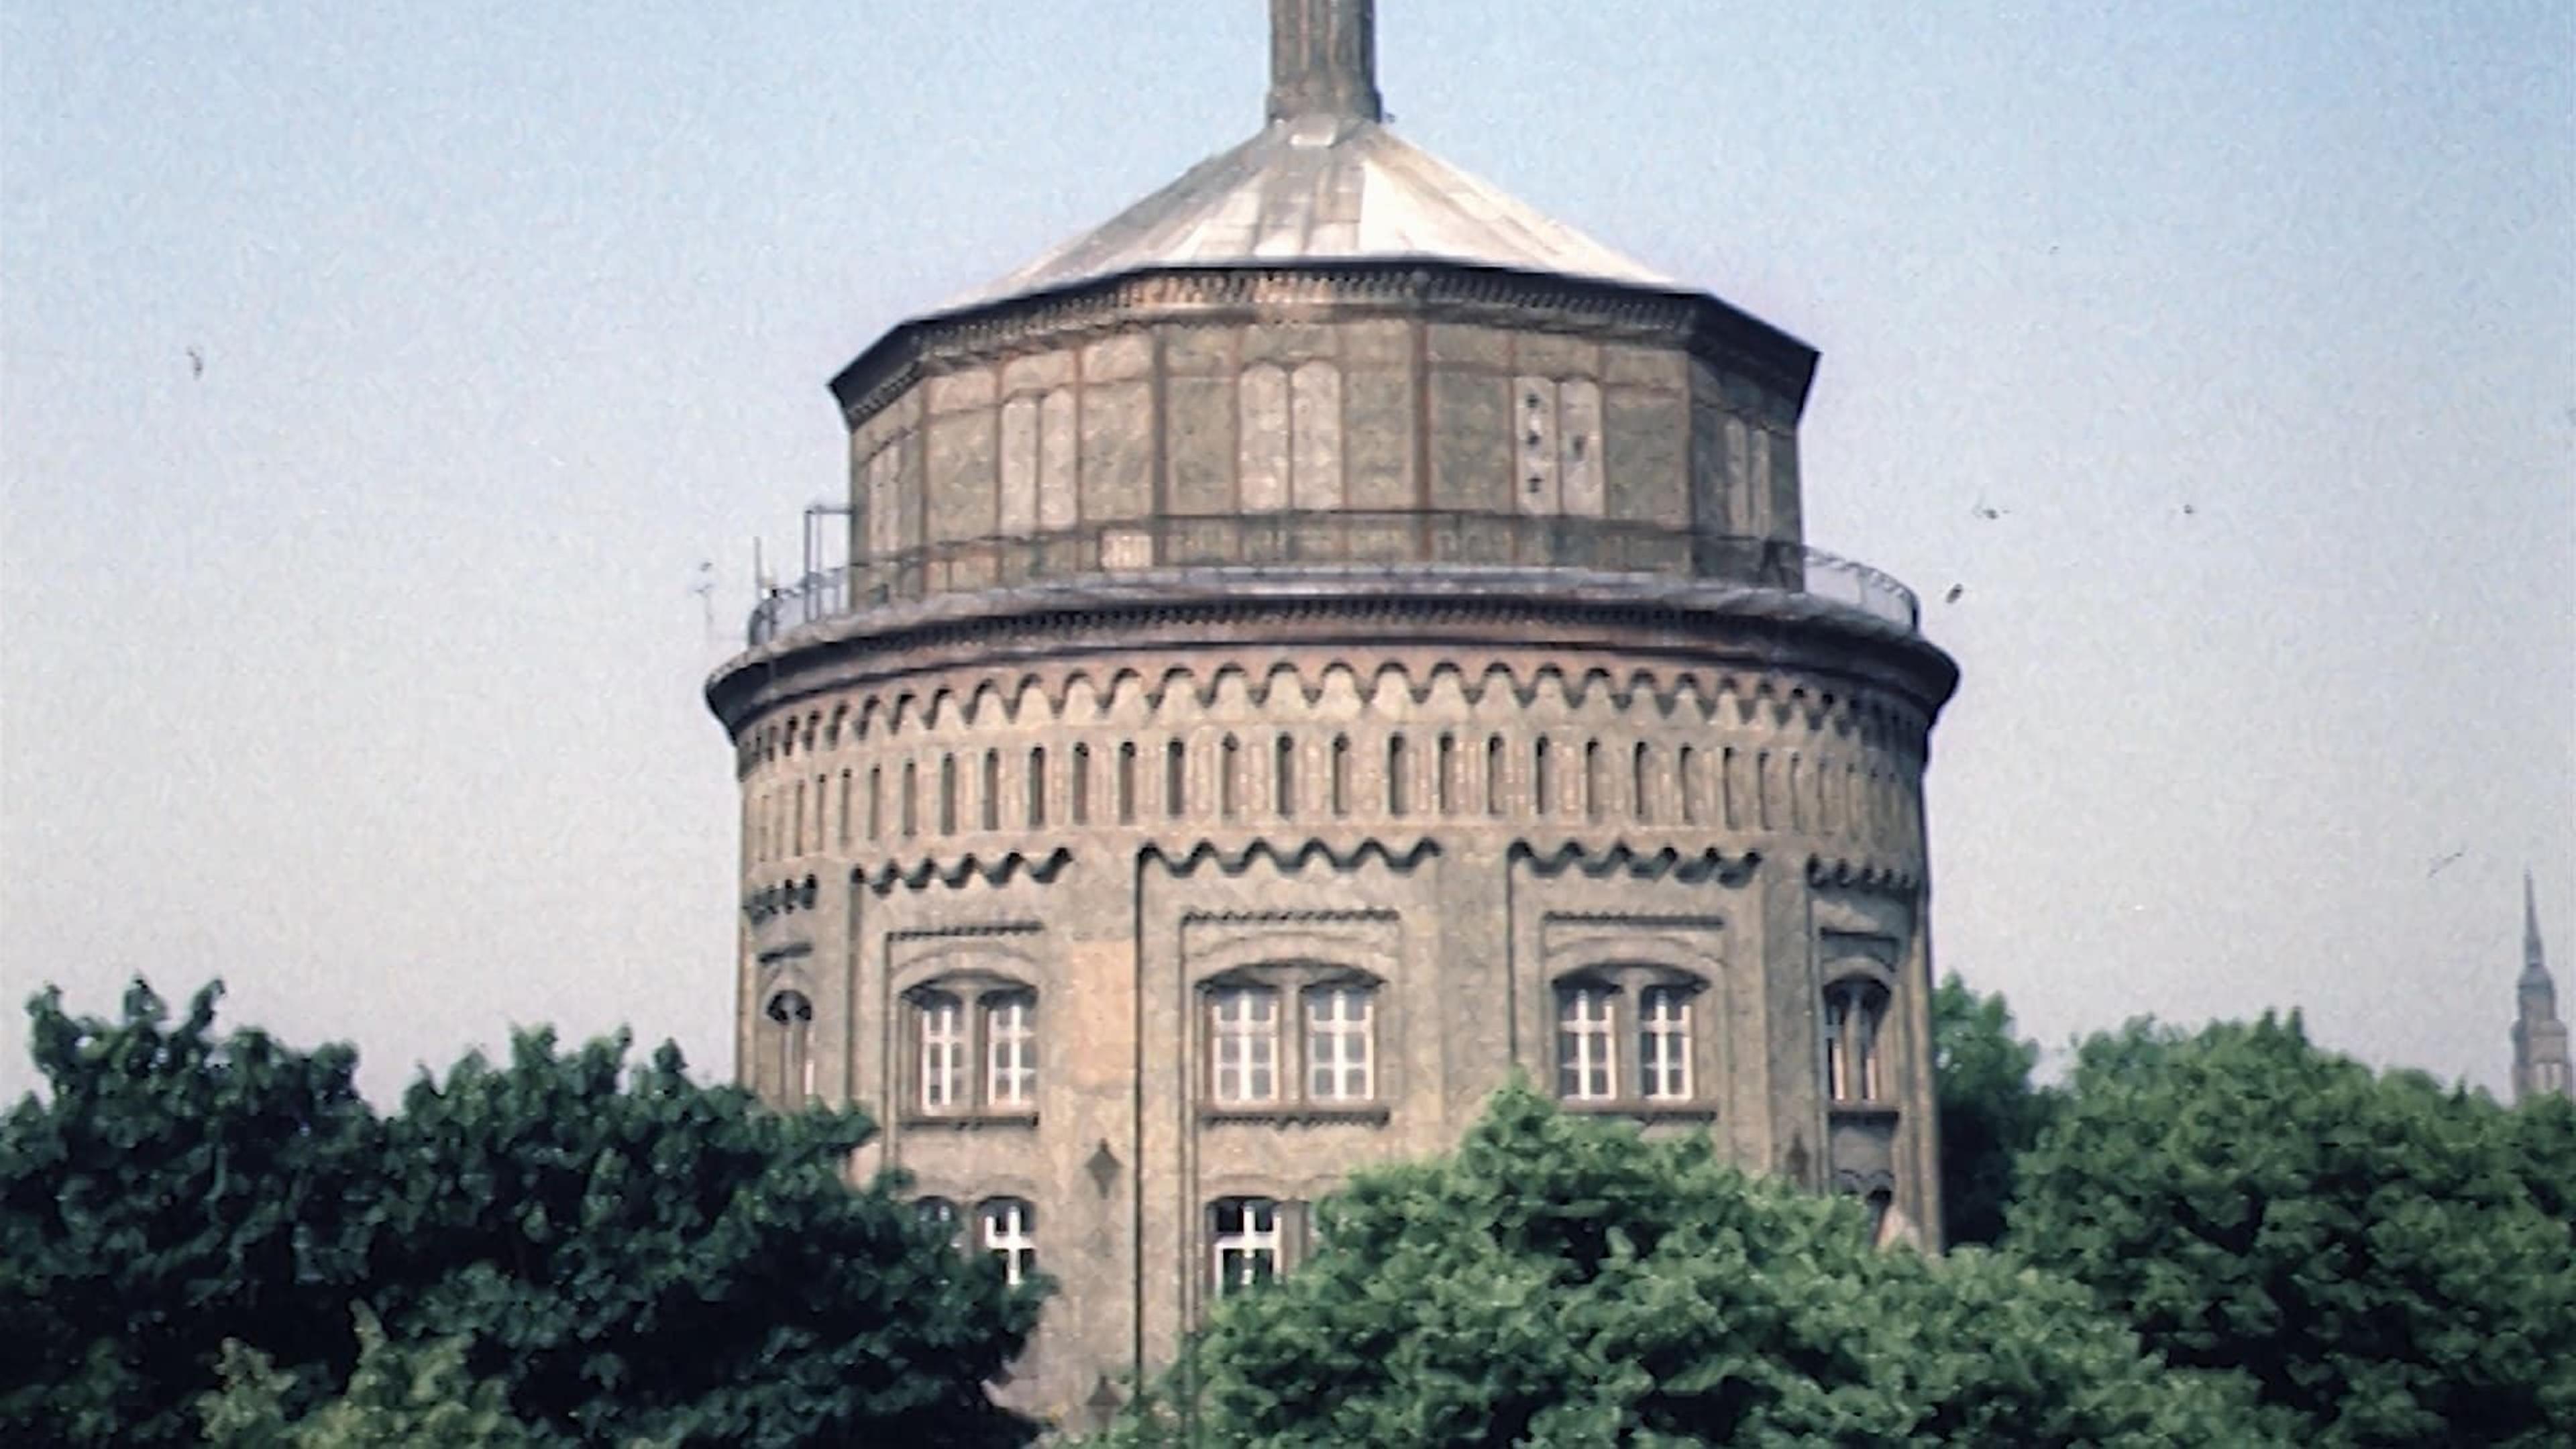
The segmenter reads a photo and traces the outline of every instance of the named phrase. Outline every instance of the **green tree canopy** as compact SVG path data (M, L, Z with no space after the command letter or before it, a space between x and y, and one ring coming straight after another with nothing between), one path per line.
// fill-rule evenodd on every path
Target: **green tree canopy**
M2054 1106L2055 1095L2033 1085L2031 1075L2040 1055L2037 1044L2015 1037L2011 1013L2001 994L1978 996L1953 972L1940 982L1931 1004L1937 1102L1939 1114L1943 1219L1947 1244L1994 1244L2003 1234L2006 1208L2014 1196L2015 1159L2034 1145Z
M708 1090L689 1082L675 1046L628 1072L623 1036L558 1055L550 1033L521 1034L506 1068L468 1056L443 1083L417 1082L385 1130L392 1160L426 1167L396 1174L382 1220L395 1244L377 1302L407 1333L466 1339L476 1371L500 1376L519 1415L605 1443L652 1436L731 1445L801 1445L820 1442L1020 1443L1030 1426L992 1407L984 1386L1021 1347L1035 1320L1037 1293L1008 1289L988 1256L960 1254L888 1190L854 1191L842 1167L874 1129L856 1112L769 1113L737 1089Z
M300 1053L253 1029L219 1038L211 1031L220 987L201 989L175 1024L161 999L139 981L126 993L120 1024L68 1017L51 989L30 1002L32 1053L51 1095L21 1099L0 1126L0 1439L11 1443L194 1444L193 1398L212 1383L216 1350L227 1337L259 1342L307 1386L345 1374L353 1355L347 1299L370 1272L382 1157L380 1124L353 1086L354 1053L342 1046Z
M0 1133L0 1442L189 1445L229 1342L238 1381L273 1399L279 1424L302 1424L326 1398L364 1415L405 1385L497 1383L512 1423L550 1442L1019 1444L1035 1426L992 1405L983 1384L1024 1345L1037 1293L1008 1288L990 1260L958 1254L893 1196L891 1181L855 1190L843 1170L872 1128L857 1113L770 1114L737 1089L693 1085L673 1047L630 1071L623 1036L559 1054L549 1033L522 1034L506 1067L469 1057L442 1082L421 1080L396 1114L379 1120L350 1085L355 1056L343 1046L301 1054L256 1031L214 1033L215 988L200 993L178 1025L138 982L118 1023L67 1016L51 991L31 1002L36 1056L51 1090L16 1105ZM351 1315L362 1298L380 1311L390 1359L376 1378L351 1381L360 1348Z
M1495 1445L1883 1443L1916 1445L2270 1443L2237 1382L2167 1371L2072 1284L1974 1249L1946 1261L1871 1249L1858 1205L1810 1196L1719 1164L1704 1137L1648 1142L1631 1129L1564 1114L1523 1086L1503 1091L1452 1158L1364 1172L1322 1208L1323 1243L1293 1276L1224 1301L1180 1365L1107 1436L1112 1444L1158 1444L1192 1432L1204 1444L1276 1446L1481 1443Z
M2576 1444L2576 1255L2568 1213L2576 1115L2563 1107L2508 1110L2410 1071L2381 1074L2309 1043L2299 1019L2217 1025L2190 1037L2143 1022L2083 1045L2064 1108L2023 1163L2009 1240L2029 1259L2085 1282L2173 1363L2248 1374L2267 1402L2297 1412L2323 1444Z
M225 1345L220 1365L223 1388L201 1402L206 1442L214 1449L371 1449L398 1445L432 1449L544 1449L553 1439L519 1420L509 1409L505 1384L493 1379L473 1380L466 1368L467 1342L448 1338L407 1347L390 1344L375 1316L363 1307L356 1310L357 1359L345 1391L299 1417L288 1408L296 1386L269 1356L233 1340Z

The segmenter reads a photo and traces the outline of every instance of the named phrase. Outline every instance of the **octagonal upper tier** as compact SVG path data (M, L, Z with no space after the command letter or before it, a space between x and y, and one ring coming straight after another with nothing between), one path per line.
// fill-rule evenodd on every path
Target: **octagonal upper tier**
M1177 570L1510 569L1632 575L1806 593L1833 579L1843 602L1911 628L1915 601L1894 581L1804 548L1797 433L1817 354L1794 336L1655 272L1397 138L1380 121L1365 0L1283 0L1273 7L1273 83L1266 126L1089 231L961 299L889 330L831 382L851 433L847 563L771 594L752 623L755 644L836 614L931 597L1111 578L1134 584Z

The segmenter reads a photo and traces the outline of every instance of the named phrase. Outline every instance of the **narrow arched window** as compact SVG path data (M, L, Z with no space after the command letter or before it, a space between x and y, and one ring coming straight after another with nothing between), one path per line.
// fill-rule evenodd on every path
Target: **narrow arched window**
M1273 1102L1278 1096L1279 1019L1277 990L1263 986L1231 985L1213 989L1207 996L1210 1084L1212 1098L1220 1104L1239 1105Z
M1881 1050L1882 1026L1888 998L1885 989L1872 980L1845 979L1826 988L1822 1017L1822 1063L1828 1099L1837 1103L1868 1103L1884 1099L1886 1085Z
M1638 823L1652 823L1654 817L1650 779L1649 745L1640 741L1633 748L1630 776L1632 811Z
M1684 988L1668 985L1646 987L1638 998L1638 1030L1640 1095L1648 1101L1681 1101L1692 1097L1690 995Z
M1023 990L990 993L982 1002L986 1065L985 1102L988 1107L1013 1110L1032 1109L1036 1106L1037 1043L1034 993Z
M1306 1090L1308 1101L1353 1103L1370 1101L1375 1096L1373 1038L1371 1011L1373 993L1366 985L1339 983L1308 988L1304 993Z
M1489 736L1485 752L1484 777L1485 813L1489 816L1500 816L1503 812L1503 789L1505 766L1504 742L1499 734Z
M1287 818L1295 812L1295 745L1291 735L1281 731L1274 740L1274 764L1273 777L1275 814Z
M851 822L853 783L853 770L844 767L839 776L839 828L837 840L838 845L845 849L851 845L852 826Z
M1543 817L1550 813L1554 791L1553 773L1549 740L1542 736L1534 742L1531 790L1532 796L1532 813Z
M918 794L917 761L907 760L903 764L900 794L900 819L901 833L905 839L915 838L918 833Z
M1239 742L1233 734L1227 734L1221 741L1218 774L1219 799L1218 806L1220 819L1231 823L1238 814L1238 775L1241 767Z
M1456 807L1456 753L1454 736L1444 732L1438 737L1436 749L1435 809L1441 816L1451 815Z
M1583 798L1583 809L1587 819L1598 822L1604 814L1604 799L1606 792L1602 746L1598 739L1587 741L1585 748L1582 784Z
M919 1078L917 1103L925 1112L951 1112L967 1106L969 1033L964 1001L953 992L925 992L915 1000Z
M1186 752L1184 743L1177 738L1168 742L1166 749L1164 793L1165 797L1165 812L1168 818L1179 819L1186 813Z
M1135 820L1135 779L1137 748L1133 741L1121 742L1116 763L1115 808L1118 824L1132 824Z
M1047 822L1047 759L1045 747L1039 746L1029 750L1027 770L1025 816L1028 827L1032 829L1043 828Z
M999 830L1000 781L998 751L988 749L983 755L979 784L979 811L982 828L987 831Z
M871 765L867 775L866 838L871 843L878 841L882 833L882 765Z
M1330 811L1337 819L1347 815L1349 798L1350 748L1348 737L1336 735L1331 747L1330 772Z
M1557 1054L1559 1097L1571 1101L1606 1101L1613 1097L1617 1080L1617 1042L1611 987L1597 982L1574 982L1559 986L1557 993Z
M773 994L766 1007L772 1041L766 1054L773 1069L766 1085L774 1101L782 1105L801 1105L814 1097L815 1071L809 1048L813 1010L809 999L801 992L790 990Z
M1399 733L1390 738L1387 751L1386 782L1388 813L1400 817L1409 812L1408 753L1404 736Z
M1090 816L1089 801L1091 750L1087 744L1076 744L1073 748L1069 769L1068 792L1068 809L1071 823L1080 826L1087 824Z
M1676 759L1676 777L1678 814L1682 825L1697 824L1697 802L1699 791L1699 755L1692 746L1683 745L1678 748Z

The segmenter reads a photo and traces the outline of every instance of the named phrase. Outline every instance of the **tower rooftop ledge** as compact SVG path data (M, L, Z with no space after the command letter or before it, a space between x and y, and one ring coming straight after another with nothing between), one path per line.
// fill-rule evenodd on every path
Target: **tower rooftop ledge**
M1058 533L955 541L872 562L820 571L763 599L750 616L746 652L725 664L708 682L711 700L803 651L995 621L1057 615L1328 607L1466 607L1689 615L1827 628L1864 646L1925 657L1929 691L1943 699L1955 684L1956 666L1920 635L1920 607L1912 590L1879 569L1786 540L1721 536L1612 520L1464 513L1341 511L1139 520Z
M815 573L770 593L751 612L746 643L756 649L813 624L952 595L1064 587L1154 592L1176 581L1286 579L1308 588L1335 578L1433 580L1504 574L1546 582L1551 591L1579 592L1578 579L1605 577L1650 581L1667 591L1752 590L1790 594L1861 614L1906 636L1919 631L1920 601L1903 583L1873 567L1789 540L1708 534L1658 524L1569 516L1429 510L1335 510L1143 518L1054 532L955 540Z

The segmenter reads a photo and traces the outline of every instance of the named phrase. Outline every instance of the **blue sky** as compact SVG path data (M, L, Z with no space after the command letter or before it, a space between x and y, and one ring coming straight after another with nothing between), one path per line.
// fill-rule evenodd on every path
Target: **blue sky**
M176 993L221 974L236 1013L300 1040L356 1039L377 1094L523 1022L674 1037L704 1069L728 1069L736 816L727 747L696 693L749 604L751 538L792 556L799 508L846 487L827 377L884 329L1094 223L1260 123L1266 7L1248 3L191 5L8 0L0 31L0 996L56 982L97 1011L138 971ZM1824 352L1802 439L1810 540L1910 581L1966 683L1936 732L1931 787L1936 951L2050 1042L2143 1012L2183 1021L2301 1006L2319 1037L2373 1060L2501 1084L2526 863L2576 999L2576 5L2017 4L2012 6L1383 3L1380 78L1401 133L1618 248L1786 327ZM0 1055L0 1093L29 1083L17 1049ZM690 585L714 563L715 628Z

